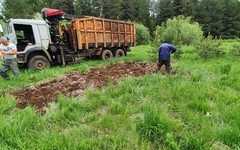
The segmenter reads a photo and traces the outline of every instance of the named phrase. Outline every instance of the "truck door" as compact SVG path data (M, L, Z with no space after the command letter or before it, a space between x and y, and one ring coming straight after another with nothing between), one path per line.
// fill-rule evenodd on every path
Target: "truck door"
M46 25L38 25L38 27L40 34L42 46L46 49L48 49L48 48L50 41L49 29L48 28Z
M6 30L5 35L8 39L9 37L9 41L14 44L17 45L17 40L14 28L12 21L9 21L6 26Z

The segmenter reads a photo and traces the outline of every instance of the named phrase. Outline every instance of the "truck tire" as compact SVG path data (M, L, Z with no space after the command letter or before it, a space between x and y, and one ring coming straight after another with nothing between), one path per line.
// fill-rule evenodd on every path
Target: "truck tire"
M104 50L100 56L100 59L103 60L109 59L113 58L113 53L109 50Z
M119 49L117 51L116 49L114 56L117 57L125 57L126 55L124 51L125 50Z
M28 65L28 69L35 69L40 70L45 68L50 67L50 63L48 59L45 57L41 55L37 55L33 57L29 60Z

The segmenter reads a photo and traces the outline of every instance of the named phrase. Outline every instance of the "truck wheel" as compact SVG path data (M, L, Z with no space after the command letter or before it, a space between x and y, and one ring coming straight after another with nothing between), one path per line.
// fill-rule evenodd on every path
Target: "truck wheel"
M50 67L50 63L46 57L39 55L33 57L29 60L28 64L28 68L31 69L35 69L40 70L45 68Z
M126 56L124 50L120 49L119 48L116 52L115 50L115 55L113 56L118 57L125 57Z
M101 55L100 57L102 61L103 60L114 58L113 57L113 55L111 51L109 50L104 50Z

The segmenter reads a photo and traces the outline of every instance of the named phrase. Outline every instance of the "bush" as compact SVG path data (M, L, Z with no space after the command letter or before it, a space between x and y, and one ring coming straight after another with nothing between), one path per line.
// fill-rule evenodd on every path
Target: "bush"
M208 37L202 40L194 45L194 51L196 51L200 57L206 59L215 58L220 56L224 54L223 50L220 47L221 43L219 42L215 42L217 41L212 39L214 38L210 35Z
M150 56L155 57L158 53L158 49L161 44L162 44L163 40L166 40L171 44L178 48L178 50L175 54L175 57L178 59L183 52L182 49L182 45L188 45L193 44L201 40L203 35L203 32L200 25L196 22L192 22L190 17L185 18L184 16L177 16L179 17L175 17L172 19L168 19L166 23L164 23L160 26L157 26L155 33L155 36L152 44L154 48L150 53Z
M138 45L142 45L149 44L150 38L150 33L148 28L141 24L137 23L136 24L136 40Z
M230 72L232 68L232 65L230 64L226 64L224 65L220 65L219 68L219 72L222 74L226 74L227 76Z
M233 45L233 49L231 49L230 54L230 58L235 60L236 59L240 57L240 45Z

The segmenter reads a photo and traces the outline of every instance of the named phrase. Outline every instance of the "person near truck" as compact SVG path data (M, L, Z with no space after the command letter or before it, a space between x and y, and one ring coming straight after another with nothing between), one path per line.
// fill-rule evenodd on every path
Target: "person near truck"
M159 51L158 67L158 70L160 70L163 65L165 65L166 71L169 75L170 71L171 63L170 64L171 59L170 55L171 53L175 53L177 50L177 48L172 45L167 43L167 41L164 41L162 45L160 46Z
M4 79L8 80L10 79L8 74L7 73L8 70L11 70L16 77L19 77L19 71L17 61L17 49L15 45L11 43L9 43L8 39L6 37L2 37L1 40L0 52L3 54L3 57L0 68L0 74Z

